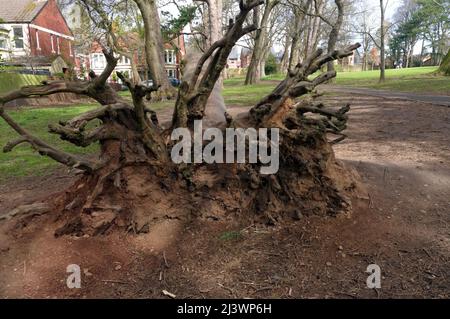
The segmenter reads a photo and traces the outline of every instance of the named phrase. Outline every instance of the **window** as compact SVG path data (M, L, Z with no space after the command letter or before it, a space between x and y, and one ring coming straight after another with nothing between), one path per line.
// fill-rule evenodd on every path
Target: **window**
M51 47L52 53L55 53L54 42L54 37L52 34L50 38L51 42Z
M24 47L24 39L23 28L21 27L15 27L13 28L14 40L14 44L16 49L23 49Z
M175 64L175 55L173 50L166 50L165 53L165 63L168 64Z
M7 50L8 48L8 40L5 35L0 35L0 49Z
M60 46L60 39L61 38L57 37L57 54L59 55L61 53Z
M92 55L92 67L96 69L101 69L105 68L105 58L103 54L99 53L95 53L93 54Z
M37 50L39 50L40 52L41 48L40 45L39 32L40 31L36 30L36 46Z
M171 69L170 69L168 70L167 71L168 77L171 78L175 78L175 70Z
M70 40L69 43L69 53L72 58L74 55L74 53L72 49L72 44Z
M130 64L130 59L124 56L122 56L121 61L122 64Z

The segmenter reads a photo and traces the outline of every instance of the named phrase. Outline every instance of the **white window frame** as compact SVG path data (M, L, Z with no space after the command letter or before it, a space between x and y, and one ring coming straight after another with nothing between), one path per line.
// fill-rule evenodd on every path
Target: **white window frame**
M50 37L51 43L51 47L52 53L57 53L55 52L54 41L54 36L52 33Z
M70 40L69 43L69 53L72 58L74 55L74 53L72 49L72 44Z
M25 48L25 35L24 31L23 26L13 26L12 29L13 41L14 45L14 49L19 50L24 50ZM20 37L16 38L15 31L17 29L21 29L22 31L22 37ZM21 48L16 46L16 42L17 40L21 40L22 42L22 46Z
M40 41L39 36L39 30L36 30L36 42L37 50L40 51L41 51Z
M106 67L105 58L103 54L101 53L93 53L92 55L92 59L91 68L96 69L103 69Z
M3 40L4 40L5 46L6 47L0 47L1 50L8 50L9 48L9 36L5 34L0 34L0 39Z
M121 60L121 64L126 65L130 64L130 61L128 57L124 56L122 56Z
M57 35L56 39L57 37L57 54L59 55L61 54L60 43L60 39Z
M165 63L171 65L172 65L176 64L175 51L173 50L165 50Z
M171 78L176 78L176 70L174 69L167 69L166 72L168 77Z

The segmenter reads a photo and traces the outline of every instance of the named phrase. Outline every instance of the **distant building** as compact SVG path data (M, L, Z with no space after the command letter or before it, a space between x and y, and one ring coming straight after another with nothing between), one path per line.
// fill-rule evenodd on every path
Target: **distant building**
M165 62L165 67L168 77L180 79L181 74L180 73L181 62L186 53L185 48L184 36L181 36L164 45L165 50L164 54ZM140 40L139 36L136 34L128 34L126 39L121 39L121 43L127 43L129 50L134 52L133 61L137 66L141 79L145 79L148 78L146 61L142 51L131 49L131 47L136 47ZM86 71L91 70L97 74L101 74L105 68L107 64L106 58L102 52L102 47L97 43L93 43L90 50L87 63L83 67ZM123 55L119 60L115 71L127 74L131 77L133 76L132 69L132 61Z
M343 70L357 69L355 68L359 67L362 67L362 58L360 53L358 50L354 50L352 55L345 57L344 58L337 61L338 64L342 66Z
M248 49L244 48L241 51L240 57L241 65L242 68L248 68L250 64L252 53L253 52Z
M227 68L232 69L237 69L241 68L241 64L239 48L238 47L234 47L228 58L227 63Z
M74 50L73 46L74 36L59 8L56 0L0 0L0 54L7 64L23 66L27 68L42 69L54 72L63 72L60 68L65 65L60 60L66 61L65 67L74 62Z
M165 50L164 54L165 62L165 67L168 77L180 79L181 77L180 69L181 67L181 62L184 58L186 54L185 41L183 34L175 39L169 42L164 44L164 48ZM146 69L146 67L143 68Z

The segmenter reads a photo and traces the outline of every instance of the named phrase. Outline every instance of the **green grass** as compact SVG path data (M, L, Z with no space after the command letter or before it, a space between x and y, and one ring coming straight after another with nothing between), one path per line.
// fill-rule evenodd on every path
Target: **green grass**
M245 79L241 77L237 78L229 79L224 82L224 88L223 95L227 106L252 106L268 94L275 88L276 84L272 82L267 81L263 81L259 84L246 86L244 84Z
M370 71L338 72L335 84L345 86L358 87L405 92L410 92L450 95L450 77L437 73L438 67L416 67L418 68L396 69L390 69L386 70L386 81L383 83L379 83L380 70ZM280 81L284 79L286 75L280 74L276 74L265 77L264 80L276 80Z
M149 104L150 108L155 111L157 111L162 110L166 108L173 107L175 103L175 101L173 100L167 100L165 101L157 102L153 102ZM130 102L132 102L131 94L130 91L121 91L118 95L124 98Z
M339 72L335 84L344 86L361 87L405 92L411 92L435 94L445 94L450 95L450 78L436 73L438 67L420 67L422 68L396 69L390 69L386 70L386 81L383 83L379 83L379 71L349 72Z
M27 75L14 73L0 73L0 95L18 89L23 86L40 84L41 80L42 81L48 78L44 76Z
M223 233L219 236L219 240L222 241L226 242L229 241L234 241L238 240L242 238L242 236L241 232L237 231L228 231Z
M92 154L98 150L98 145L93 145L86 148L80 148L60 140L58 136L47 132L48 123L57 123L61 120L67 120L96 107L92 105L79 105L81 106L33 109L27 108L14 111L7 111L10 116L14 119L22 126L37 136L48 142L52 145L68 152L79 154ZM49 158L41 156L37 153L27 144L18 145L11 153L0 153L0 180L7 179L13 177L36 175L41 175L58 166L58 164ZM1 148L8 142L14 139L18 136L2 119L0 122L0 142Z

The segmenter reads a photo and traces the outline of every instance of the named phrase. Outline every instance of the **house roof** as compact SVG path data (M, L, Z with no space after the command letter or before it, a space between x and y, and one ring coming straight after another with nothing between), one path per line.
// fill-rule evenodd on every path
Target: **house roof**
M11 23L30 22L34 20L34 19L48 2L47 0L13 0L15 1L7 0L0 0L0 22L6 23L11 22Z
M241 57L240 56L239 48L235 46L232 50L228 58L228 59L233 60L237 60Z

